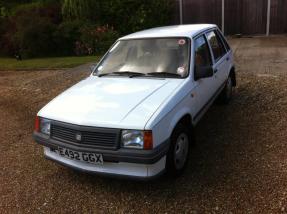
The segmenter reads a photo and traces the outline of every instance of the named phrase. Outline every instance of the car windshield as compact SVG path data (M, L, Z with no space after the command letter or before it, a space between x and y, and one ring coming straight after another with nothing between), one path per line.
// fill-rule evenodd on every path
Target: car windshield
M137 76L149 76L177 78L183 78L188 75L189 61L189 51L190 47L188 38L160 38L156 39L145 39L123 40L118 41L110 50L102 61L94 72L99 76L120 75Z

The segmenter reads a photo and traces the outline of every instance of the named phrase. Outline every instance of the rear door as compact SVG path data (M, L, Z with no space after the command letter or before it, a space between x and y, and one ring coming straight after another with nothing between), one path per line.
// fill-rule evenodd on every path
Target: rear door
M229 62L230 58L228 55L224 45L216 30L213 30L205 34L207 38L211 50L213 63L214 75L214 77L217 90L218 89L224 84L227 78L229 70Z

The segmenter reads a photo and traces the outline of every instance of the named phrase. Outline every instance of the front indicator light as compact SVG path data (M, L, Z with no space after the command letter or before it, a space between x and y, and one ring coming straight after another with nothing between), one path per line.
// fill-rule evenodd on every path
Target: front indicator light
M144 148L145 150L149 150L153 149L153 140L152 131L144 131Z
M35 126L34 131L36 132L40 132L40 119L37 115L36 117L35 120Z

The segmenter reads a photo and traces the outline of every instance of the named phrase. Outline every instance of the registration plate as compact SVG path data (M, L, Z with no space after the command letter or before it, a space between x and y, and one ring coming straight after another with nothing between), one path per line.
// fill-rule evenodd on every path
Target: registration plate
M58 151L57 152L60 156L74 160L75 160L79 161L93 164L97 164L102 165L103 163L103 158L102 154L89 153L85 152L80 152L71 150L66 148L58 147Z

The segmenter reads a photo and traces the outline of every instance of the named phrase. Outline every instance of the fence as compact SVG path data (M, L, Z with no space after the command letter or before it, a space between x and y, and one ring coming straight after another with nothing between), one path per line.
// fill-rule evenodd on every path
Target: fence
M227 34L267 34L265 35L274 34L282 34L287 33L287 0L176 0L177 4L175 18L177 23L180 23L180 17L182 17L182 24L203 23L212 23L216 24Z

